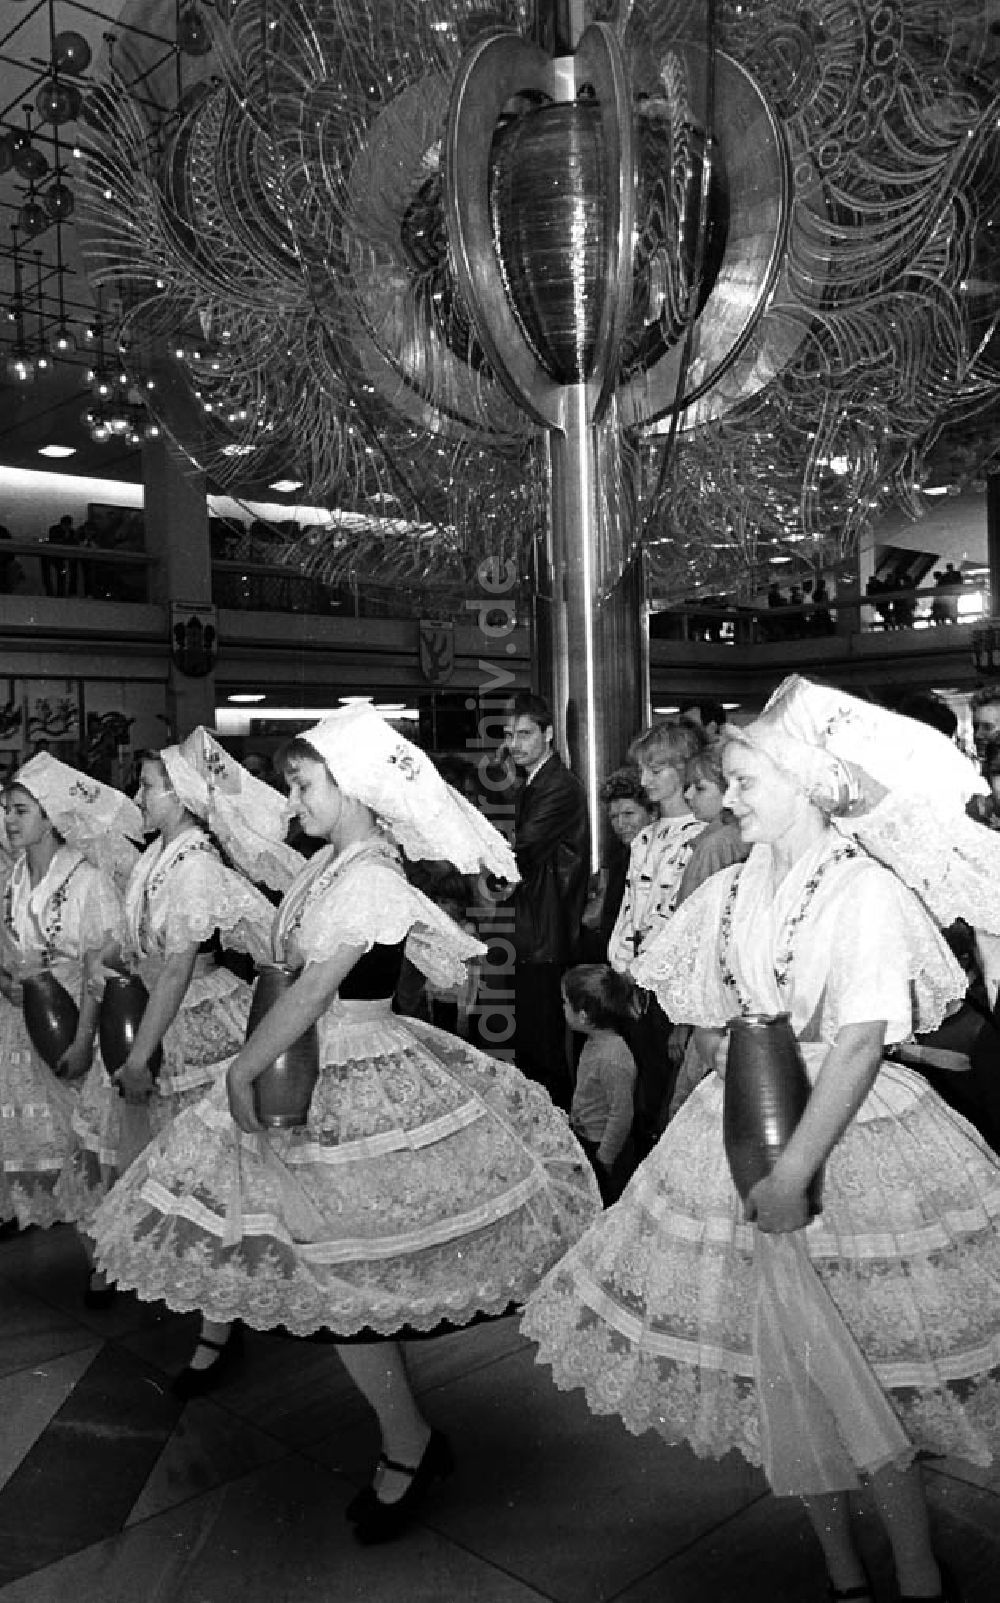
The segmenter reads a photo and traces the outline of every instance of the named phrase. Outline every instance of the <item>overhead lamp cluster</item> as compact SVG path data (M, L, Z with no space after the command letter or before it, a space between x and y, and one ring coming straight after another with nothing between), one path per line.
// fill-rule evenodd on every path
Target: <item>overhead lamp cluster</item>
M149 409L148 402L155 388L155 380L130 360L127 347L120 345L112 361L107 352L102 295L99 287L97 318L85 331L85 342L93 348L94 361L84 374L91 398L80 417L95 443L102 444L114 439L122 439L131 446L140 446L143 441L159 438L161 431L160 425Z
M83 89L79 83L91 62L91 48L85 37L73 29L52 34L48 74L35 93L34 104L24 106L25 127L0 129L0 174L13 170L29 182L29 194L20 209L19 223L26 236L35 237L52 224L67 220L75 208L75 195L64 179L59 136L60 126L79 117L83 108ZM52 161L40 147L31 121L35 115L42 125L51 125ZM52 182L40 193L36 188L52 173Z
M14 295L6 316L14 326L14 343L5 356L4 367L8 379L19 385L29 384L51 367L54 361L72 356L77 346L66 317L62 228L75 211L76 196L65 179L59 128L81 114L84 104L83 75L91 64L92 50L85 36L74 30L55 31L53 6L50 1L50 58L44 79L34 94L34 104L24 105L24 128L0 127L0 175L12 171L28 182L28 192L11 227ZM38 337L29 339L26 333L20 240L36 238L55 226L58 317L46 327L41 252L36 253ZM41 147L33 120L36 116L40 125L50 125L51 158Z

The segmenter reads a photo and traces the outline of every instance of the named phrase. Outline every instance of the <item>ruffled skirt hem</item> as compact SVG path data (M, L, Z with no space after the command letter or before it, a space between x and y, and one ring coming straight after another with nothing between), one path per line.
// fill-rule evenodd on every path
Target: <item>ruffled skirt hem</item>
M733 1448L751 1463L762 1463L761 1407L757 1392L754 1344L763 1301L754 1227L745 1225L720 1142L722 1085L714 1078L699 1085L615 1207L598 1220L530 1298L521 1324L561 1390L581 1388L593 1413L617 1414L632 1433L653 1430L669 1443L686 1442L699 1455L721 1458ZM913 1448L989 1465L1000 1437L1000 1163L981 1138L918 1079L901 1071L869 1118L851 1125L827 1165L824 1213L801 1234L807 1270L830 1300Z
M232 1124L222 1086L187 1111L145 1151L110 1194L94 1219L99 1264L117 1283L179 1310L200 1309L208 1318L307 1335L325 1331L348 1337L370 1331L385 1336L499 1316L526 1298L601 1208L595 1180L563 1113L517 1071L430 1026L393 1018L361 1033L351 1052L323 1068L306 1128L246 1137Z

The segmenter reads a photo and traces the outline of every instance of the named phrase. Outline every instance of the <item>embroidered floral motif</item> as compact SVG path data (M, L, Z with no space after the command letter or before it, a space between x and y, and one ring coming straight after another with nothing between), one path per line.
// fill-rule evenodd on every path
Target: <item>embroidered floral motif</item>
M405 779L411 781L416 779L420 772L420 765L413 754L407 751L405 747L399 746L388 758L389 763L397 768Z
M45 939L45 957L47 962L51 962L57 955L61 948L61 940L66 903L70 893L71 883L75 876L84 865L85 860L81 857L71 868L50 898L44 914L43 932Z
M69 787L69 795L73 797L78 798L88 805L93 805L97 803L100 797L100 788L92 784L88 785L83 779L75 779Z
M774 966L775 979L780 989L785 990L790 983L795 939L799 928L807 916L814 897L830 868L836 863L861 856L860 849L846 842L820 862L804 886L798 906L783 927L781 944ZM739 888L741 870L734 875L723 909L720 924L719 959L723 983L736 994L741 1014L746 1016L756 1011L752 1001L743 990L730 961L733 917Z

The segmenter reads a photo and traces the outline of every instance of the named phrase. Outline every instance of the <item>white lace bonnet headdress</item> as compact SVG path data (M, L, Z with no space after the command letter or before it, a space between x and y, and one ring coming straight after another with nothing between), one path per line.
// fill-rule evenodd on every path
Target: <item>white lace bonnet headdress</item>
M463 873L476 873L482 869L513 884L519 877L514 856L505 839L479 811L443 779L428 756L390 726L372 706L358 704L333 712L301 736L322 758L340 789L369 808L384 829L411 859L447 859Z
M26 790L42 808L52 825L69 845L83 852L87 859L106 872L119 884L124 883L138 858L137 844L143 841L143 815L136 803L120 791L58 760L49 753L42 752L33 757L15 773L10 781Z
M187 810L207 826L236 868L252 880L283 893L304 864L300 855L284 841L288 824L287 799L247 770L202 726L197 726L181 743L164 748L159 754L172 788Z
M928 725L861 700L837 688L819 685L795 674L781 683L754 724L727 730L727 737L764 751L830 818L836 828L897 874L921 899L943 927L960 917L980 929L1000 932L1000 835L970 820L964 809L971 796L988 788L974 765L945 735Z

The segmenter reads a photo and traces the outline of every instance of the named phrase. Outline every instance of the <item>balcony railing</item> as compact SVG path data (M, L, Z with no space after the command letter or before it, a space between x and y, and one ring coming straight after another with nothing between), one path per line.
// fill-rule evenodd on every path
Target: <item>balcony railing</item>
M42 595L55 598L78 598L129 603L149 601L149 571L154 561L145 551L74 544L67 545L38 541L2 540L0 544L0 594Z
M701 602L654 608L650 620L650 635L655 640L699 642L725 646L741 646L823 638L846 634L946 628L959 624L974 624L990 614L989 585L967 583L953 587L905 588L871 595L840 594L826 602L774 605L751 603L735 605Z

